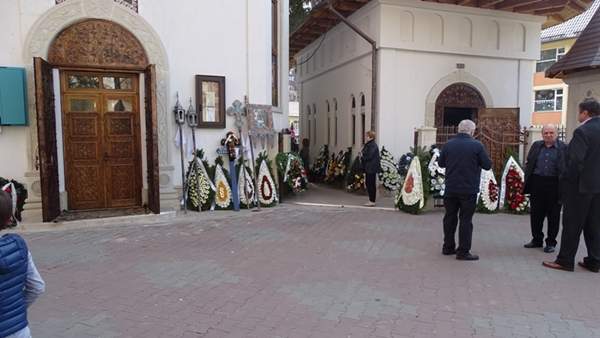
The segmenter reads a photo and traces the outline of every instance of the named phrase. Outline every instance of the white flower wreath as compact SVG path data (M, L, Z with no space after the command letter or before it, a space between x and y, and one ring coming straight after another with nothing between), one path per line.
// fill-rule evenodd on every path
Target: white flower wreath
M401 193L402 203L403 201L404 205L411 206L419 203L419 208L424 208L424 197L422 177L420 162L419 158L415 156L412 161L409 167L408 171Z
M215 183L216 187L215 200L215 204L224 209L230 207L232 194L230 186L224 173L221 165L217 164L215 170Z
M263 160L261 163L259 170L258 181L257 183L259 187L258 192L258 198L260 203L264 205L270 205L276 201L277 201L277 193L275 187L274 181L268 169L267 163Z
M240 166L239 173L238 191L240 198L241 203L247 205L251 203L255 200L255 191L253 182L252 177L245 166ZM244 186L246 186L246 190L244 193ZM248 198L245 198L247 194Z
M497 183L496 179L492 170L482 170L481 172L480 187L480 191L479 198L482 202L483 206L490 211L494 211L498 209L499 187L496 196L496 201L492 201L490 195L490 191L489 187L491 181L497 188Z

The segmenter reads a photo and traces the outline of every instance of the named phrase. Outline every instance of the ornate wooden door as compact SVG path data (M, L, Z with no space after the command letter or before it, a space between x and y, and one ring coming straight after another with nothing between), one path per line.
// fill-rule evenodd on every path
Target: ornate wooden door
M52 70L52 66L39 57L34 57L35 92L37 120L38 138L39 164L42 201L42 215L44 223L54 220L60 213L60 206L57 151L57 145L56 141L54 92Z
M141 174L139 117L137 75L133 74L111 74L76 72L63 72L62 80L63 88L63 131L65 147L65 178L70 210L102 209L137 206L141 206Z
M508 154L513 153L518 161L519 149L519 145L523 142L520 128L519 119L520 112L518 108L483 108L479 110L478 130L476 137L484 144L492 160L494 172L498 174L501 173Z
M151 211L155 213L160 213L159 178L159 170L158 137L156 87L155 83L156 79L155 65L150 65L146 68L144 81L145 87L145 113L147 164L148 198L148 206Z
M139 183L141 177L139 155L139 112L136 95L118 94L104 94L104 139L105 143L104 154L104 161L107 201L108 208L133 206L141 204Z
M77 210L86 209L100 209L105 207L105 199L103 165L104 146L102 137L103 131L102 121L103 117L101 95L97 93L65 94L63 98L63 104L65 115L63 127L65 150L65 168L69 209Z

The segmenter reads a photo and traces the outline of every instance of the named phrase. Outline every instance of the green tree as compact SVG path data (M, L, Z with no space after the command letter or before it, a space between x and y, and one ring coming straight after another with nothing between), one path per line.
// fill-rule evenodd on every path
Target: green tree
M290 10L289 15L290 33L297 29L307 16L310 11L310 0L290 0L289 6Z

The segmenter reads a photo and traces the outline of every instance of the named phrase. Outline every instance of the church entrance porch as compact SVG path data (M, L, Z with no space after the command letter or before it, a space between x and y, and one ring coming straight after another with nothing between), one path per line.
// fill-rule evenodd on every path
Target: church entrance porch
M445 88L439 95L436 101L435 112L436 143L440 148L457 133L457 126L463 119L471 119L478 125L474 136L484 144L492 160L494 172L499 173L502 169L508 155L513 155L519 159L520 145L524 146L527 139L526 132L522 131L519 124L519 108L488 108L479 90L467 83L454 83Z
M34 57L37 133L43 221L52 221L65 211L96 211L145 207L155 213L160 213L158 157L158 132L156 86L156 67L149 63L144 47L131 32L114 22L98 19L87 19L64 28L54 39L48 48L48 63L39 57ZM54 85L58 73L60 90ZM146 156L142 162L142 151ZM64 175L60 172L64 164Z

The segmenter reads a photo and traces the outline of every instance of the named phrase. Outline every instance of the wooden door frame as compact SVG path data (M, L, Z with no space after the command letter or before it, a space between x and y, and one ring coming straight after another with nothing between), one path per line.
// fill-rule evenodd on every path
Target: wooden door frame
M49 144L46 140L51 139L52 135L56 135L56 126L54 123L50 130L44 127L48 118L45 113L44 99L46 95L50 95L54 103L54 88L50 93L46 93L40 81L43 71L40 66L44 66L50 69L59 68L59 73L66 70L81 71L92 71L106 72L108 68L98 67L82 67L60 66L49 63L38 57L33 57L34 68L36 108L36 117L38 128L38 150L40 158L39 169L42 188L42 200L43 222L50 222L60 215L60 198L59 191L58 170L46 170L45 164L58 159L46 159L45 153L57 147L56 142ZM144 103L146 132L145 136L147 157L148 209L154 213L160 213L160 193L159 173L157 101L156 94L156 71L154 65L149 65L143 69L125 69L117 67L110 70L115 73L126 73L145 74L144 85L146 90ZM143 184L140 184L140 189L143 189ZM140 115L142 106L140 105ZM144 176L140 175L140 180ZM140 118L140 127L142 122Z
M33 63L35 86L34 84L36 107L37 135L39 163L35 166L39 165L42 206L42 220L45 222L50 222L60 215L60 201L56 136L56 125L55 102L53 80L53 69L52 65L40 57L33 57Z
M134 140L135 152L137 156L136 162L140 164L135 168L136 174L135 182L136 188L136 198L138 206L142 208L143 200L143 170L141 138L141 120L142 108L140 102L141 98L140 91L140 76L141 72L128 70L114 70L93 68L77 67L58 67L59 71L61 104L61 113L63 129L63 157L65 189L69 194L69 173L67 143L67 128L68 124L67 115L67 106L66 97L72 95L93 95L99 97L98 108L100 115L99 128L101 131L101 143L105 146L107 137L106 132L106 121L104 117L106 112L105 99L113 95L128 95L134 97L133 103L137 110L134 121ZM132 90L126 91L112 91L103 89L101 83L101 88L88 89L84 88L75 90L68 90L67 85L67 76L71 74L83 74L98 75L102 83L102 76L108 76L112 75L116 76L125 74L130 75L134 78ZM104 199L105 209L118 209L121 207L109 207L107 202L110 189L107 189L109 183L104 181ZM102 172L103 177L106 177L106 167Z

